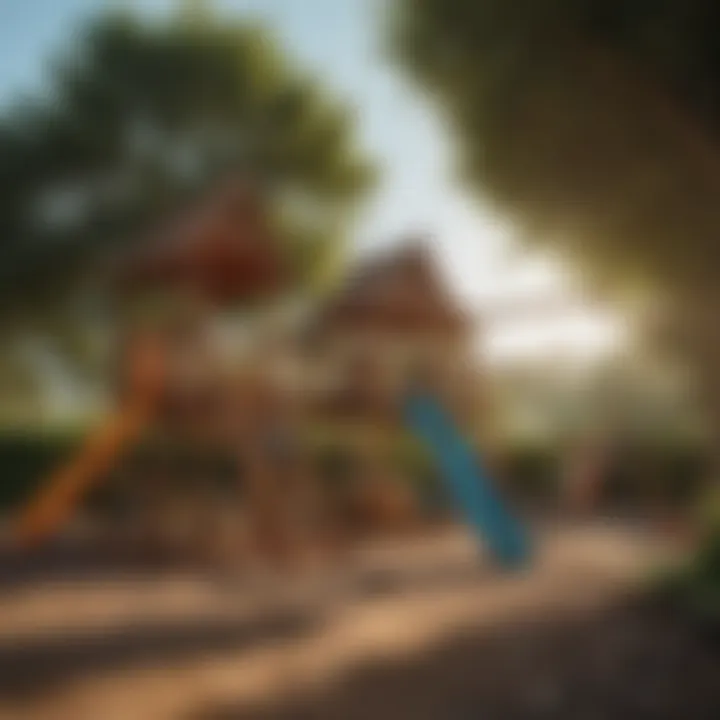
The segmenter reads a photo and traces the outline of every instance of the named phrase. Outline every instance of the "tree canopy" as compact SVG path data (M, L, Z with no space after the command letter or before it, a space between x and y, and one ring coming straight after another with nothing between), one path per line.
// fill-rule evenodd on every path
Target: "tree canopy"
M104 371L98 337L106 335L106 262L152 237L148 231L230 174L247 182L262 199L299 290L315 290L342 259L345 238L357 206L374 182L374 165L356 141L353 109L302 69L266 29L234 16L223 16L202 3L187 2L172 16L153 20L130 14L104 14L90 19L47 66L46 82L40 92L0 108L0 299L4 304L0 336L0 353L8 359L0 369L0 394L8 403L35 402L30 386L39 384L38 363L27 363L23 351L54 357L67 375L85 383Z
M400 63L438 106L456 137L458 164L463 177L526 227L528 239L559 249L596 281L642 283L654 290L666 317L682 335L683 347L691 352L714 389L715 404L720 407L716 366L720 356L720 330L716 329L720 294L717 284L720 246L720 51L716 40L720 26L720 5L710 0L402 0L392 26L392 48Z
M0 290L18 300L45 288L67 288L76 273L94 267L107 251L137 240L147 223L230 170L239 171L262 189L281 232L306 281L339 245L352 209L373 180L373 166L355 142L352 111L297 67L265 29L207 12L180 14L166 21L145 22L131 15L103 16L90 22L61 59L54 62L45 92L10 108L0 120Z

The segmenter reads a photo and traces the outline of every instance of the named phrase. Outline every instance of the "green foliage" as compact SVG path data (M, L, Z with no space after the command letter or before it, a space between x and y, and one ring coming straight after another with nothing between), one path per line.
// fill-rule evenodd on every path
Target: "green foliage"
M692 614L700 622L716 627L720 626L720 495L715 487L711 492L701 497L699 505L699 530L698 549L690 561L682 564L660 578L656 589L660 597Z
M246 176L263 194L299 291L314 290L331 278L343 256L347 230L360 201L374 181L374 168L355 142L352 110L295 65L268 30L191 3L169 21L144 22L132 15L104 15L88 23L83 32L69 40L65 55L51 64L47 92L8 110L0 120L0 299L7 305L0 329L0 354L8 356L17 337L44 336L69 373L84 380L99 378L107 369L89 346L90 326L113 321L107 306L106 269L126 247L146 241L155 224L231 172ZM11 393L22 400L14 369L0 366L0 404ZM36 373L24 395L28 405L38 397Z
M576 263L590 281L619 292L640 287L654 297L662 311L662 339L689 354L704 384L704 397L716 426L720 429L720 384L717 379L720 339L717 323L720 213L720 64L716 41L720 25L720 7L712 0L401 0L392 25L392 53L443 114L457 141L457 164L462 177L516 220L533 242L551 247Z
M0 508L14 508L29 498L34 491L39 488L46 476L62 462L70 457L79 445L79 435L73 432L38 433L27 431L13 431L0 433Z
M503 489L514 497L530 500L549 502L556 501L558 493L558 484L561 473L561 461L557 451L545 446L516 445L504 454L501 470Z
M715 201L718 185L715 133L719 65L714 58L714 32L720 23L716 5L703 0L666 2L574 0L522 0L510 4L499 0L405 0L396 25L396 48L406 68L438 99L460 141L462 172L534 230L536 239L561 244L567 252L593 262L593 271L622 269L684 285L715 280L713 257L717 259Z
M642 449L619 457L610 477L603 500L609 503L646 508L653 502L676 508L688 506L700 496L705 456L698 448L666 446ZM96 502L122 494L124 485L147 481L148 477L164 478L180 491L199 482L219 489L235 487L239 468L227 446L212 444L188 447L156 438L148 438L121 460L108 478L108 488L100 482ZM69 428L56 430L0 430L0 511L17 507L58 467L82 447L87 429ZM518 501L531 501L551 505L558 500L558 484L562 475L562 458L557 447L515 445L504 449L501 463L492 469L501 492ZM380 459L391 471L390 476L409 483L430 512L445 511L451 505L445 486L428 451L416 443L401 439L391 444ZM329 497L340 500L348 494L362 470L357 447L345 438L327 437L306 439L305 451L309 462ZM720 526L720 503L717 494L701 498L698 527L707 528L706 537L716 537L707 552L706 565L714 563Z
M720 529L720 492L714 485L698 498L696 515L697 522L702 531L711 534Z
M227 170L243 172L266 193L273 211L283 219L282 227L303 238L318 231L325 245L313 247L312 256L321 259L325 247L340 241L349 213L373 180L373 168L353 142L353 118L350 110L295 67L266 29L214 14L204 11L201 22L191 21L187 11L167 22L145 23L130 15L104 16L89 24L64 59L54 65L49 93L9 113L0 124L0 290L14 292L15 298L28 294L27 278L62 291L72 283L73 272L96 267L110 248L134 241L150 221L188 196L208 187Z

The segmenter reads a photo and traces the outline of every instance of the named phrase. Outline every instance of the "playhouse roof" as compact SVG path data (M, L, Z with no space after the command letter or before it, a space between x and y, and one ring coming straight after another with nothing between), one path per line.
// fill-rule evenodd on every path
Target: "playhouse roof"
M236 180L217 188L184 211L175 214L148 238L147 242L122 262L122 288L132 290L171 286L199 291L209 299L220 304L269 294L280 289L284 276L282 259L276 238L272 234L259 200L247 186Z
M319 327L326 330L337 327L345 329L383 329L395 331L419 331L446 334L464 333L469 327L468 319L446 287L431 251L425 242L415 240L361 263L349 276L337 294L329 300L323 309L318 320Z

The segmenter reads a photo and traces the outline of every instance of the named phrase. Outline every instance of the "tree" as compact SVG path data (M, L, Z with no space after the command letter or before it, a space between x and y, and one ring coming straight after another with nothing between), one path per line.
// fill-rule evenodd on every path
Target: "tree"
M90 21L65 55L54 63L45 93L16 105L0 121L0 297L6 304L2 337L11 338L19 333L52 331L67 347L79 348L76 330L78 289L86 278L95 279L106 258L146 237L148 224L207 188L228 171L244 175L263 195L302 287L312 286L341 250L350 219L375 176L371 163L355 143L352 111L294 65L266 29L214 14L197 3L187 3L183 11L166 21L146 22L132 15L109 15Z
M103 17L89 24L71 53L55 65L46 94L15 108L0 125L0 289L21 295L28 277L56 279L66 287L70 271L84 266L116 245L132 242L147 222L188 195L212 184L218 175L231 169L242 172L263 190L286 240L300 238L302 247L291 250L302 258L312 242L313 258L340 242L352 210L373 179L372 167L354 143L352 112L298 70L265 29L208 13L186 12L163 23L144 23L130 15Z
M439 106L457 139L458 161L462 176L522 224L531 240L558 248L594 281L618 290L640 287L651 293L675 345L681 345L700 373L705 401L720 434L720 288L717 281L720 246L720 56L716 40L720 26L720 5L708 0L403 0L392 24L393 50L404 68Z

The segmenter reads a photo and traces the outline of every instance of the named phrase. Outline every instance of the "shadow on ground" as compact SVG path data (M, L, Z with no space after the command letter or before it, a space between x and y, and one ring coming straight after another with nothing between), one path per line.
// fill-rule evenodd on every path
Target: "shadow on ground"
M451 720L500 720L542 718L630 720L653 718L708 720L720 717L720 651L715 642L677 614L646 602L634 600L601 612L514 625L455 636L425 656L402 663L375 664L358 669L329 689L283 699L265 707L230 704L202 709L188 717L194 720Z
M111 674L120 671L162 666L167 663L248 651L276 641L294 642L318 632L329 617L321 593L314 603L288 601L279 603L279 607L250 613L247 617L220 617L216 615L175 621L140 620L99 630L55 631L17 638L0 638L0 700L16 701L51 692L77 680ZM145 562L123 556L109 557L104 551L91 548L56 547L31 555L5 555L0 558L0 596L31 590L38 592L59 582L70 585L80 582L100 587L105 579L126 578L152 582L164 571L173 576L173 564ZM357 600L400 595L413 591L439 587L456 589L474 586L489 576L489 569L479 564L463 562L425 569L422 573L400 572L396 569L358 571L350 578L344 591ZM221 589L228 578L210 573L211 578ZM242 589L242 583L229 577L234 593ZM204 575L194 571L187 575L197 581Z
M136 554L86 543L67 543L48 546L34 552L23 552L6 548L0 549L0 595L13 593L26 588L34 589L40 585L58 582L69 583L86 581L101 582L106 579L113 580L120 578L148 578L157 579L159 575L191 570L195 576L199 574L199 567L167 557Z
M55 689L78 678L131 668L161 666L166 662L234 652L277 640L297 640L317 629L320 618L306 611L289 610L245 619L225 619L211 618L162 624L147 624L139 623L105 632L64 634L58 633L30 640L0 641L0 700L15 700L32 697Z

